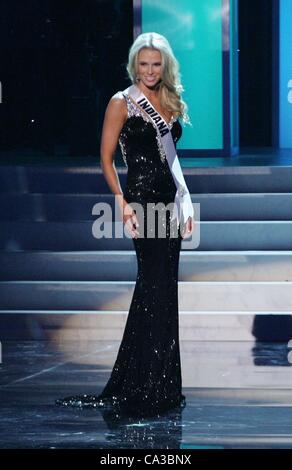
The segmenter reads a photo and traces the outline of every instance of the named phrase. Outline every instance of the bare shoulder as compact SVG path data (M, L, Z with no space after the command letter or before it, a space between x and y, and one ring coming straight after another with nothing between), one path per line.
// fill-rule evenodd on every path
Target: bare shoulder
M108 105L108 111L109 109L111 113L118 115L122 115L124 119L127 117L127 107L125 99L121 91L117 91L110 99Z
M118 91L111 97L109 103L111 103L111 105L122 109L122 108L126 108L126 102L123 93L120 91Z

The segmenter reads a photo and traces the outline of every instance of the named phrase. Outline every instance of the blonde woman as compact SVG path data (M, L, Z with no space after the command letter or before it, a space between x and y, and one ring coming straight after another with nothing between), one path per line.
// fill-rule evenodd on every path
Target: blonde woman
M178 324L178 267L182 239L189 236L193 229L193 211L189 192L186 186L176 154L175 146L182 133L182 127L178 119L190 123L186 105L181 97L182 88L178 63L166 38L154 32L139 35L130 49L127 70L132 86L118 92L109 100L104 119L101 146L101 163L104 175L111 190L118 200L125 227L132 237L137 258L138 270L135 287L122 340L111 375L101 394L97 396L89 395L70 397L58 401L59 404L78 406L99 407L134 416L156 416L171 409L185 406L185 397L182 393L181 369ZM124 194L121 188L113 159L118 142L128 171ZM160 203L157 220L147 218L156 205Z

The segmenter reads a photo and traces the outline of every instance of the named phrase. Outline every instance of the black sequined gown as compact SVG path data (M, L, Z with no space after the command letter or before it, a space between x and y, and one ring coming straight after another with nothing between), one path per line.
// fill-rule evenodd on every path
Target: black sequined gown
M147 115L134 104L127 95L123 93L128 109L128 117L121 131L119 141L125 163L128 168L124 197L128 203L136 202L141 204L144 209L144 237L133 238L137 259L138 269L135 287L121 344L109 379L101 394L97 396L87 395L58 400L58 404L101 407L114 407L119 411L134 415L149 416L159 414L176 407L182 408L185 404L185 398L182 394L181 368L179 342L178 313L178 274L179 258L182 238L175 221L170 221L171 212L162 209L157 215L166 230L166 237L158 237L158 232L150 225L147 234L147 210L161 201L165 205L174 201L176 190L175 184L154 126ZM175 145L182 133L182 127L178 120L172 119L169 124ZM140 233L141 221L137 212Z

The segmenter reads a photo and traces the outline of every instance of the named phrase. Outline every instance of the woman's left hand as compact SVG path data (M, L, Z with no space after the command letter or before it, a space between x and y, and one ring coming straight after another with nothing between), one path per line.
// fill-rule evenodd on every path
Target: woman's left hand
M183 230L182 231L181 235L183 239L184 239L190 236L194 228L194 221L193 217L189 217L187 220Z

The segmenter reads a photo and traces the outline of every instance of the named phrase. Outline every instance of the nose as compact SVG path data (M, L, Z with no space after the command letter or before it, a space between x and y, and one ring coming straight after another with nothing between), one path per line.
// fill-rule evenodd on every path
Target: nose
M148 73L151 74L152 72L152 65L149 65L148 68Z

